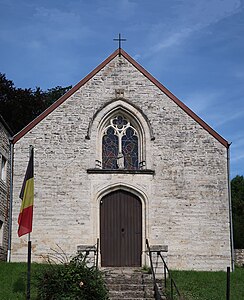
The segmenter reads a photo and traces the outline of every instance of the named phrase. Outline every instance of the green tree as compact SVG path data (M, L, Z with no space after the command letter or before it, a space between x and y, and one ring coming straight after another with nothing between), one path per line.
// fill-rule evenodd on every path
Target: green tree
M0 113L3 117L14 133L18 132L59 98L71 88L71 86L65 87L58 86L49 90L43 92L39 86L35 90L29 89L15 88L13 81L7 79L5 74L0 73Z
M244 249L244 177L242 176L237 175L236 177L231 180L232 205L233 219L234 244L235 249Z

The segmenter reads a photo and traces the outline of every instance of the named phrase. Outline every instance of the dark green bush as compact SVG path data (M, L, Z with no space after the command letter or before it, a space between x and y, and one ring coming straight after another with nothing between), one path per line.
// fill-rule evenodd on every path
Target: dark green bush
M56 264L50 263L38 274L37 279L38 299L43 300L103 300L108 299L107 292L101 272L94 267L88 267L81 253L79 255L73 258L70 262L66 263Z

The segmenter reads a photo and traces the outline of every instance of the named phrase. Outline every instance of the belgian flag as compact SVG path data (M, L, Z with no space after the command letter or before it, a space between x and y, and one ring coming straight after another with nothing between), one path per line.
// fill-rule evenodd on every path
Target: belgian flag
M21 208L20 211L18 219L19 228L18 229L18 235L19 237L28 233L32 232L33 207L34 199L34 151L32 146L30 153L29 163L28 164L24 180L21 191L19 196L22 200Z

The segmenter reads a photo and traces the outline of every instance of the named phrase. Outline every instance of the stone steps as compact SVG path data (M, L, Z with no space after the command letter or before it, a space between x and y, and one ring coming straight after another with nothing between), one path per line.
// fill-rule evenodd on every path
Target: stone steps
M145 293L142 289L142 291L137 291L129 290L127 291L123 291L125 292L119 291L109 291L109 299L123 299L127 298L136 299L154 299L154 295L153 291L149 294Z
M116 290L123 291L131 290L135 291L146 290L150 291L152 289L151 285L151 281L149 284L150 285L140 284L138 283L137 285L136 283L130 284L126 283L122 284L123 283L117 284L118 283L112 284L107 283L107 287L111 288L111 290L113 290L118 291Z
M134 285L132 284L137 285L139 281L146 284L150 284L152 283L152 279L150 274L150 277L145 277L145 276L137 278L131 278L119 277L115 279L113 278L115 277L111 278L109 277L105 278L106 282L106 283L110 284L117 284L119 285L126 284L128 280L128 283Z
M109 300L142 300L144 299L151 300L155 299L154 296L153 282L152 275L143 273L139 270L128 268L109 268L103 270L105 282L109 292ZM167 298L162 297L163 300Z

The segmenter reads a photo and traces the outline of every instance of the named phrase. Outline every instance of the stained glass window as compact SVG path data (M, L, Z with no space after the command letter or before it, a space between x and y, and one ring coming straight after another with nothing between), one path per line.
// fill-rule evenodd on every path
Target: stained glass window
M138 169L138 138L136 133L134 129L130 127L126 130L126 134L122 137L122 146L124 157L125 158L124 163L125 169Z
M130 121L125 117L121 115L116 115L108 121L103 133L102 144L102 165L104 169L138 169L138 134L136 130L132 125Z
M114 133L114 129L111 127L109 127L105 133L103 137L102 144L102 153L103 161L102 159L103 164L103 168L108 169L116 169L117 167L118 146L118 138Z

